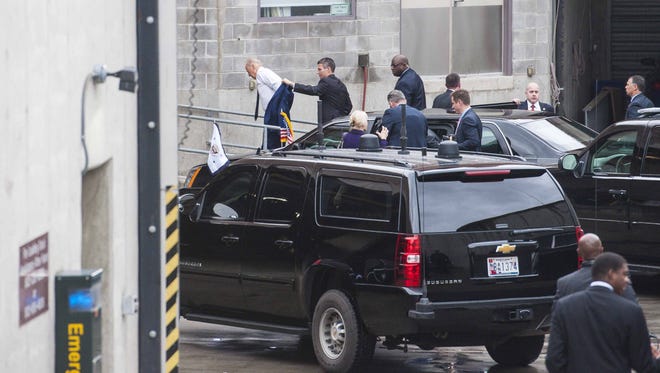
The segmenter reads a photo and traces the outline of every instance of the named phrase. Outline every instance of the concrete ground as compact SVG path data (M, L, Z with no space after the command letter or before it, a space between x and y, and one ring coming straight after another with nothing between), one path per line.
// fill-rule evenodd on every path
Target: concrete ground
M317 363L309 346L301 342L297 336L244 329L189 321L181 318L180 355L180 373L241 372L271 372L275 373L322 372ZM531 373L546 372L544 363L548 337L540 357L531 366L520 368L507 368L497 365L489 356L484 347L441 347L428 352L411 345L407 353L400 350L387 350L381 343L377 344L374 360L368 371L373 372L453 372L484 372ZM635 285L651 331L660 335L660 293L654 283L641 283Z

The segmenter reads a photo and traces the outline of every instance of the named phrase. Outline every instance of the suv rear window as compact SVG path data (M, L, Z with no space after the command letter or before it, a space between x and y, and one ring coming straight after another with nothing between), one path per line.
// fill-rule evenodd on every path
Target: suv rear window
M471 178L462 172L442 175L425 175L421 177L420 190L422 223L422 231L426 233L437 232L492 230L497 229L515 229L556 226L557 227L575 225L570 219L572 215L568 205L556 184L545 170L533 173L512 170L510 174L493 178Z

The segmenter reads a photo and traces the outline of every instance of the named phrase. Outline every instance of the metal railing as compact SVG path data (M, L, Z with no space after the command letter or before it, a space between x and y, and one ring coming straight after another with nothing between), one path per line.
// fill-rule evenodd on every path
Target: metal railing
M232 147L244 149L257 150L263 147L267 142L267 129L273 129L279 131L280 127L254 122L254 115L248 113L225 110L207 107L184 105L178 105L178 117L189 120L185 124L186 126L194 121L199 122L225 124L263 129L263 142L261 146L248 145L239 143L232 143L223 140L223 145L227 147ZM308 121L292 120L293 125L298 128L298 133L305 133L317 126L317 123ZM207 154L209 149L198 149L179 146L178 151L189 153L202 154ZM227 118L232 116L250 118L251 122ZM257 118L264 118L261 115Z

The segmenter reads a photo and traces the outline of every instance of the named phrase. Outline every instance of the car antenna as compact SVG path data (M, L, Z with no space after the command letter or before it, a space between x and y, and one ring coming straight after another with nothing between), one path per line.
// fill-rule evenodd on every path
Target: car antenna
M405 154L403 155L410 154L410 153L407 149L407 139L406 116L406 104L400 104L401 108L401 114L402 118L400 142L401 144L401 150L397 153L400 154Z

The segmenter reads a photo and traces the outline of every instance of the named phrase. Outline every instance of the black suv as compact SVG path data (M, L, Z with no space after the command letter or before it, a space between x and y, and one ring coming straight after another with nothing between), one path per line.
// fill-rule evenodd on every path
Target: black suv
M566 155L560 159L559 168L573 172L557 172L555 175L570 198L585 230L599 235L607 251L614 251L627 258L631 272L637 275L660 275L660 108L643 109L645 117L616 123L604 129L598 137L584 150Z
M181 225L180 232L181 313L186 319L312 336L315 354L323 369L330 371L356 371L371 360L378 336L389 349L415 344L426 350L439 346L484 345L495 361L507 365L525 365L536 360L542 349L557 278L577 268L576 242L581 233L576 215L556 181L545 168L516 161L508 157L465 153L460 155L455 143L447 141L440 147L441 157L435 152L364 149L315 149L258 154L233 161L198 192L180 196Z

